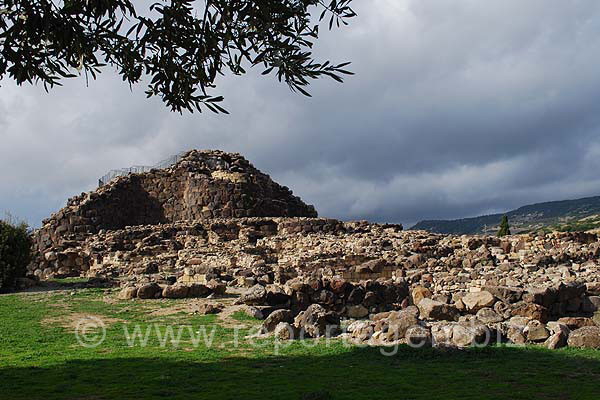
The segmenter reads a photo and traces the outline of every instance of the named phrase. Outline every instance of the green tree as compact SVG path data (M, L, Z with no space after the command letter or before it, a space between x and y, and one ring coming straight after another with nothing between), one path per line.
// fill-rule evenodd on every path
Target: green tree
M25 276L27 266L30 261L31 243L30 233L27 225L22 222L16 222L12 217L5 220L0 220L0 290L13 287L16 278Z
M502 218L500 225L499 232L498 230L497 236L500 237L506 236L511 234L507 216L505 214Z
M158 96L175 112L201 110L201 106L217 113L228 112L219 105L224 97L212 94L218 76L227 73L243 75L248 67L263 65L263 76L272 72L293 91L308 95L306 88L310 81L325 75L342 83L342 75L351 73L343 68L350 63L315 62L311 50L314 41L319 38L319 26L324 19L329 28L343 24L356 15L350 7L350 0L158 0L147 9L135 8L133 0L0 0L0 80L7 74L19 84L41 82L46 90L60 84L60 79L76 77L81 74L94 78L107 65L114 67L123 80L131 86L147 77L147 97Z

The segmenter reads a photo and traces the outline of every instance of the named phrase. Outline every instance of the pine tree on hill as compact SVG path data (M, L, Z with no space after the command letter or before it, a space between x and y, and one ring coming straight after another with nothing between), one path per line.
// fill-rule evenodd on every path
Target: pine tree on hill
M497 236L500 237L506 236L511 234L507 216L505 214L502 218L500 225L499 232L498 230Z

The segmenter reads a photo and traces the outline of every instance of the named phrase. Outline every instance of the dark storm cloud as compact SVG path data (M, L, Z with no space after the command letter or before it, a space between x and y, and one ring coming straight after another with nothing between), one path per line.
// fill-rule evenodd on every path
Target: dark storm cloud
M596 73L600 57L600 3L592 0L554 1L404 0L378 0L356 3L359 16L348 29L324 33L317 49L317 55L339 61L353 60L351 68L356 74L343 85L323 80L311 86L312 99L294 95L272 78L261 78L258 69L245 78L228 77L221 80L219 88L225 96L231 116L170 114L158 100L146 100L141 86L132 92L108 71L87 89L82 80L71 82L47 95L39 88L17 88L5 81L0 91L0 166L3 172L0 184L0 208L12 211L35 224L62 205L68 196L93 188L98 178L110 169L139 164L149 164L188 148L219 148L242 153L257 166L316 206L322 215L348 219L362 218L411 223L423 218L455 218L505 210L533 202L600 194L600 74Z

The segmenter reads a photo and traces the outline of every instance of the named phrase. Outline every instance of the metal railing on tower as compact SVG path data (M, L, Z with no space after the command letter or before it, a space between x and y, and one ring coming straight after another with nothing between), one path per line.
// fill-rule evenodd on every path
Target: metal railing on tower
M132 173L140 173L147 172L153 169L164 169L169 167L175 164L180 161L185 152L183 152L176 155L174 155L163 160L154 165L150 166L134 166L127 168L115 169L110 171L99 179L98 187L100 187L107 184L113 179L120 176L126 176Z

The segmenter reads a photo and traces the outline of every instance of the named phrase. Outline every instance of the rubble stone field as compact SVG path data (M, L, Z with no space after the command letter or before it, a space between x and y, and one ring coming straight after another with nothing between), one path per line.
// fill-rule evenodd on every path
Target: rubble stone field
M600 368L597 360L600 347L600 239L596 233L580 232L533 233L501 237L433 234L423 231L404 231L401 225L317 218L316 210L259 171L238 154L192 150L172 167L120 177L94 191L70 199L66 207L50 217L35 234L35 257L28 268L30 275L41 282L84 278L111 288L101 291L103 307L115 306L110 318L124 319L130 307L147 316L172 303L179 305L179 312L192 312L205 318L219 315L217 324L231 319L231 315L247 315L256 332L246 332L249 340L287 342L291 352L307 340L324 338L357 346L353 351L401 346L411 363L431 366L426 357L442 357L440 366L454 358L469 363L469 357L487 357L491 368L495 360L521 347L533 360L548 357L546 368L564 357L587 357L585 372L597 385L579 387L589 396L600 395ZM335 343L333 351L344 365L352 365L352 358ZM503 393L533 399L528 387L512 392L508 382ZM313 398L337 398L334 394L317 392ZM559 398L582 398L565 392ZM34 285L34 280L22 280L22 285ZM268 386L269 376L261 377Z

